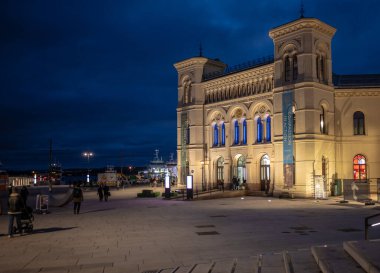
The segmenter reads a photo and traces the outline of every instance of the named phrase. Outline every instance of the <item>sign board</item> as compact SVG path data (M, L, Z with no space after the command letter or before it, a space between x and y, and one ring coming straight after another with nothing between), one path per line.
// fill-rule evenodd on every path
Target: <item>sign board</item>
M170 179L168 174L166 174L165 179L165 188L170 188Z
M369 193L370 193L369 189L369 185L368 181L348 179L344 179L343 182L343 191L344 199L347 200L362 202L369 199Z
M314 175L314 185L315 199L322 199L326 198L325 191L324 177L320 175L316 175L315 177Z
M294 132L293 125L293 90L289 90L282 94L282 110L283 132L283 161L284 169L283 167L284 175L284 186L288 188L293 187L294 175L293 149L293 130Z
M193 189L193 177L192 175L188 175L187 178L186 188L189 189Z

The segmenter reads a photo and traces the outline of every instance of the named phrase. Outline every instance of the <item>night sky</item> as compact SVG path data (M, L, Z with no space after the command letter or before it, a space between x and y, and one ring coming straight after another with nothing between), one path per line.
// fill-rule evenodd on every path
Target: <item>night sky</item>
M53 159L62 164L63 168L87 167L87 160L80 155L88 149L96 155L89 161L92 167L103 167L107 165L146 166L152 158L155 149L159 149L162 157L167 160L171 152L176 155L177 74L173 66L176 62L198 55L200 42L203 47L203 56L211 58L219 58L230 66L273 54L273 44L267 33L270 29L296 19L300 16L300 0L213 0L87 0L25 0L1 0L0 5L0 125L0 159L4 169L12 170L29 169L47 169L49 162L49 139L53 144ZM380 57L378 50L380 39L380 1L318 0L304 0L305 16L317 18L337 28L333 43L333 69L336 74L347 74L380 73Z

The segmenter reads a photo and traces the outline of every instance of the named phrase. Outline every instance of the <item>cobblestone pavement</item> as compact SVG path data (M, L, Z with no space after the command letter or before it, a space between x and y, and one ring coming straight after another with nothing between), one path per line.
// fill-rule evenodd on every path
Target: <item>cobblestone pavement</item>
M49 214L35 214L34 233L8 239L6 233L8 220L6 215L0 216L0 273L67 272L86 272L97 273L128 272L132 273L199 262L252 256L258 253L274 253L284 250L298 250L321 244L340 244L344 241L364 239L364 217L378 213L380 206L365 206L357 203L339 204L338 199L320 200L296 200L256 197L241 197L196 201L149 199L137 199L135 194L143 188L130 188L113 192L109 202L98 202L95 192L86 192L80 215L73 215L72 203L62 208L51 208ZM379 231L373 230L370 235L379 237Z

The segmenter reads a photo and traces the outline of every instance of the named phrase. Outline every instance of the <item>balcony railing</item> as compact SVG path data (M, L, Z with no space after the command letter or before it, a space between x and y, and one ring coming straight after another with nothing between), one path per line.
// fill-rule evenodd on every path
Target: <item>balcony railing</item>
M268 56L262 57L257 59L240 64L232 66L227 66L224 71L218 71L210 73L203 75L203 80L205 81L213 79L224 76L226 75L235 73L249 69L261 66L272 63L274 62L274 58L272 54Z

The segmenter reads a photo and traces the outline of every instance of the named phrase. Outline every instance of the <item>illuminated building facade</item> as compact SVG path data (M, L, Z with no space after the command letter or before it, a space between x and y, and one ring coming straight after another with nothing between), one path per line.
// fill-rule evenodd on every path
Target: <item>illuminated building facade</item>
M348 179L367 180L375 186L376 178L380 177L380 124L376 120L380 115L380 75L334 75L332 68L331 43L336 29L315 18L301 18L270 30L269 34L274 44L274 55L242 65L230 68L218 59L209 59L201 56L188 59L174 64L178 74L177 141L178 175L179 183L184 185L187 175L194 175L195 188L206 189L216 187L218 181L223 181L227 187L234 177L251 192L267 192L276 196L287 193L300 197L311 197L322 194L328 196L336 179Z

